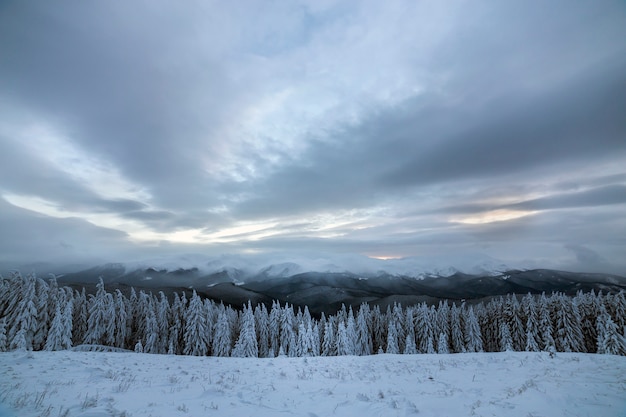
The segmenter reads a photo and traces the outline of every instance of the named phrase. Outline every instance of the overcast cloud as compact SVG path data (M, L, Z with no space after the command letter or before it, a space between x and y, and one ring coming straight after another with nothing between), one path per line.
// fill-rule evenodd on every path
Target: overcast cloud
M331 0L297 1L111 1L1 2L0 12L0 262L93 262L126 260L189 252L206 254L315 253L360 254L375 257L440 256L483 253L514 264L626 273L626 5L620 0L544 1L335 1Z

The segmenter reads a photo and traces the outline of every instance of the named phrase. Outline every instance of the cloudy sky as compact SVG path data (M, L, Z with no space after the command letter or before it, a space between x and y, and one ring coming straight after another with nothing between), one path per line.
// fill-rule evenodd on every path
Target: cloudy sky
M111 261L185 253L219 254L310 253L358 254L379 257L487 255L512 262L586 270L626 272L626 4L620 0L509 0L382 1L378 0L96 1L8 1L0 3L0 262L45 262Z

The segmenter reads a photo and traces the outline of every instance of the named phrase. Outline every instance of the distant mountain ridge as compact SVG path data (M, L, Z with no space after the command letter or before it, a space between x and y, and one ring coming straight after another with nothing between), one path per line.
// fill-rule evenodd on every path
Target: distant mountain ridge
M247 302L270 304L274 300L299 306L308 306L311 311L331 313L340 308L342 304L356 306L364 302L385 307L396 302L406 305L424 302L435 303L443 299L472 302L495 296L513 293L521 294L561 292L572 295L581 290L585 292L592 291L615 292L626 289L626 277L612 274L570 272L547 269L512 269L479 273L460 272L456 268L442 269L443 273L439 276L434 269L427 272L416 270L413 275L409 275L371 269L356 273L335 266L325 271L315 271L298 263L293 262L265 265L257 269L240 262L233 268L221 263L214 262L195 266L192 262L180 265L132 264L113 263L59 276L59 282L77 287L84 285L88 288L102 278L106 286L126 289L133 287L147 291L168 293L195 290L200 294L220 302L237 306Z

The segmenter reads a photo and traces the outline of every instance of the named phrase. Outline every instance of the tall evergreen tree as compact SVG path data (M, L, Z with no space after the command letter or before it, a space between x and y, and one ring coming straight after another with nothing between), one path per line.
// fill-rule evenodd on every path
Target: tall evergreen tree
M568 352L579 352L583 350L583 338L580 323L580 316L576 305L572 303L572 299L559 294L556 298L558 305L556 312L556 346L559 351Z
M258 357L258 346L256 337L255 322L250 302L248 302L248 307L244 306L244 309L242 315L240 333L232 353L232 356L239 357Z
M626 356L626 343L623 336L619 334L617 327L603 305L600 308L600 313L597 319L597 347L598 345L597 353L604 354L609 354Z
M194 290L188 306L185 318L184 337L184 346L183 351L185 355L206 356L209 350L208 341L208 330L206 327L206 317L202 302L200 298Z
M501 351L513 351L513 343L511 335L507 321L502 321L500 325L500 347Z
M466 351L464 340L463 330L461 316L461 310L454 303L450 312L450 319L451 323L450 327L451 331L451 337L452 351L455 353L462 353Z
M8 349L7 337L6 320L4 316L0 320L0 352L6 352Z
M281 308L278 302L274 301L273 300L271 310L269 314L269 356L274 357L278 354L280 347L280 336Z
M474 312L473 308L470 306L467 310L467 318L465 321L465 344L467 352L483 352L483 346L482 337L479 324Z
M333 356L337 355L336 346L336 342L335 333L334 329L333 322L334 317L330 317L328 321L327 321L325 325L324 336L322 343L322 353L321 351L322 356Z
M266 308L264 304L260 303L260 304L256 306L254 315L255 317L255 327L257 335L258 344L259 352L259 357L265 358L269 357L270 347L269 315Z
M71 348L72 344L72 329L71 325L72 309L72 303L68 302L63 310L58 303L57 306L53 321L52 322L45 345L45 349L53 351L60 350L65 350Z
M446 333L442 332L439 335L438 344L438 348L437 353L440 354L447 354L449 353L448 346L448 342Z
M17 297L17 303L14 310L9 317L8 323L12 323L9 332L10 350L33 350L33 341L35 333L37 330L37 318L38 316L36 294L36 278L34 274L29 274L23 279L18 273L13 283L17 284L16 291L12 292L11 297Z
M213 356L227 357L230 356L231 348L231 331L228 316L223 306L220 307L214 335L213 346Z
M397 339L398 339L396 323L392 315L389 320L388 326L387 341L387 346L386 353L391 354L396 354L400 353Z
M87 334L86 332L84 343L89 344L104 344L106 339L107 330L109 326L109 322L113 319L110 314L107 295L102 278L100 278L98 284L96 285L97 291L95 297L92 297L90 301L88 310L89 314L87 322Z
M540 300L538 304L539 312L539 325L540 347L543 351L550 352L554 351L556 348L556 344L553 337L553 329L548 302L544 294L542 293Z

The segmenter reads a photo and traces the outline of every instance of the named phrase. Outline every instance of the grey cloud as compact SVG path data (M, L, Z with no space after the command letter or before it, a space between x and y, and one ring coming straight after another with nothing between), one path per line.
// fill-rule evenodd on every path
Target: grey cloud
M221 245L219 250L324 249L343 252L395 251L402 253L500 246L531 255L534 246L548 245L550 254L562 253L568 241L576 247L619 246L626 226L618 209L626 200L623 168L626 157L626 42L626 14L619 3L556 0L548 2L490 2L444 6L428 30L418 31L432 16L411 16L391 8L407 6L377 2L345 3L323 11L290 2L264 7L255 4L220 5L191 2L182 7L165 2L150 7L128 3L45 3L9 2L0 6L0 108L7 121L0 131L0 192L45 198L64 210L111 214L140 223L158 233L199 228L207 234L254 220L276 220L276 236L250 241L250 234L241 234L241 241ZM14 136L34 120L52 126L78 148L116 168L124 178L146 192L146 200L124 196L106 198L44 160L39 151L16 145ZM89 226L85 221L37 217L3 203L0 208L30 228L60 239L55 251L76 251L88 241L94 252L114 253L114 244L139 254L142 248L128 244L126 234ZM339 238L322 239L310 231L312 216L352 211L380 213L376 224L364 230L338 226ZM499 209L569 210L567 220L552 212L478 227L449 223L447 216ZM547 196L514 204L484 205L489 196L531 195L538 192ZM4 233L23 241L33 240L8 223ZM577 171L598 166L598 177L592 180ZM188 246L162 242L163 253ZM287 146L272 135L286 135L296 146ZM294 106L293 112L280 113L280 106ZM5 248L7 254L18 255L18 249ZM195 246L211 252L215 245ZM279 101L283 95L297 99Z
M454 113L450 112L450 123L461 125L462 131L423 146L417 146L404 157L397 155L401 162L400 167L391 171L385 179L388 184L427 184L438 181L445 181L521 172L543 165L567 162L585 163L590 157L603 158L623 157L626 152L626 123L621 110L626 107L626 63L617 70L575 80L558 91L541 97L514 99L513 103L494 102L475 120L456 117ZM429 132L416 131L406 137L407 142L429 137ZM575 86L588 85L582 89Z
M516 204L510 205L504 207L516 209L533 210L590 207L619 204L626 204L626 186L622 185L613 185L593 189L575 193L558 194L538 199L531 200Z

